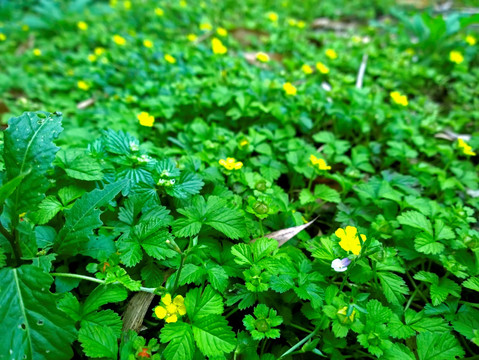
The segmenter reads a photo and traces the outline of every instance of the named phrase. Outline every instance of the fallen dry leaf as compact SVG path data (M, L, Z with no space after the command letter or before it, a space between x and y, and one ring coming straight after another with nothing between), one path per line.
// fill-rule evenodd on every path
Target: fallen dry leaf
M96 100L95 98L89 98L89 99L82 101L81 102L77 104L77 109L84 109L94 104Z
M308 227L317 220L317 216L316 218L307 223L303 225L297 226L276 231L270 233L265 235L264 237L277 240L278 242L278 247L282 246L282 245L288 241L300 232Z

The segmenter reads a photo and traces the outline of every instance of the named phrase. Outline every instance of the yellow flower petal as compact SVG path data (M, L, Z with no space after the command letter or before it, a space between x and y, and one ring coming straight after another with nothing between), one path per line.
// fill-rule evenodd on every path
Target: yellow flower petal
M178 306L179 306L184 304L184 300L183 296L179 295L178 295L174 298L173 303Z
M172 314L174 315L169 315L171 316L167 317L165 321L168 323L172 323L177 322L178 318L176 314Z
M171 295L168 293L164 295L163 295L161 299L161 302L165 304L166 305L168 305L172 303Z
M182 316L186 314L186 307L183 305L178 305L178 309L177 310L178 314Z
M157 306L154 311L155 311L155 315L160 319L164 319L167 314L167 310L162 306Z

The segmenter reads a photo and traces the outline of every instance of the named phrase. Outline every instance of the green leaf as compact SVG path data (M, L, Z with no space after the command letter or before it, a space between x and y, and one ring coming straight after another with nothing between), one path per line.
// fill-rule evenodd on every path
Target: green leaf
M68 176L75 179L89 181L102 180L104 176L102 170L100 163L89 155L86 151L75 149L61 149L57 155L56 164L64 170Z
M422 214L416 211L408 211L403 213L397 217L398 222L402 225L407 225L424 231L430 235L433 236L432 226L431 222Z
M57 306L58 308L70 316L73 320L78 321L81 319L81 313L80 304L78 300L73 294L68 292L69 293L65 293L63 297L58 301Z
M188 172L182 172L180 176L179 180L172 188L166 187L167 194L168 193L176 198L185 199L192 195L198 194L203 186L205 184L200 177L196 174Z
M41 225L45 224L53 218L57 213L63 209L62 204L58 201L56 197L51 195L44 198L39 205L37 211L31 214L30 216L35 223Z
M120 317L117 313L110 309L106 309L108 310L104 310L92 312L85 315L81 322L82 328L86 324L102 327L107 327L113 330L116 337L118 337L121 335L122 325L123 325Z
M24 265L19 268L5 268L0 271L2 282L0 286L0 332L2 336L0 343L0 354L8 354L9 358L21 359L25 358L30 359L34 358L41 360L70 359L73 355L70 345L75 338L76 332L72 321L67 318L63 312L56 307L56 297L49 290L53 281L52 277L37 267L30 265Z
M21 182L26 175L27 174L20 174L1 186L0 191L0 205L4 205L3 204L8 197L14 192Z
M209 262L206 270L207 276L209 281L213 287L215 289L221 292L223 292L226 288L228 284L228 276L225 270L220 266L215 264L212 267Z
M203 267L192 264L185 264L182 270L179 281L180 284L183 285L191 283L194 283L200 280L206 272L204 268Z
M439 219L435 221L434 228L435 239L438 240L450 239L454 239L455 237L454 231L449 227L445 225L443 221Z
M448 332L439 333L435 332L423 332L417 336L417 343L419 360L449 360L454 359L457 357L461 358L464 356L464 352L462 348L455 337Z
M417 235L414 242L414 246L416 250L422 253L427 254L432 254L434 255L442 253L446 247L442 243L435 241L432 235L426 233L422 233Z
M254 264L252 251L250 245L241 243L234 245L231 249L232 254L236 257L235 258L234 260L237 264L242 265L252 265Z
M235 349L236 343L235 335L232 331L230 326L228 326L227 322L221 315L208 315L210 316L196 317L194 322L192 324L194 337L198 347L203 354L208 357L221 356L225 353L231 352Z
M443 318L437 317L429 317L425 315L424 311L417 313L411 309L408 309L405 313L405 322L409 327L418 332L424 332L428 331L433 332L439 332L448 331L449 326L447 322Z
M117 282L123 285L128 289L132 291L139 291L141 287L141 282L133 279L129 276L125 269L119 267L115 267L110 271L108 271L105 280L107 284L112 284Z
M335 190L326 185L322 184L318 184L320 185L316 185L314 192L314 196L319 198L327 202L339 203L341 201L340 194Z
M12 200L13 212L15 216L21 213L32 210L44 197L50 183L46 176L47 171L52 167L52 163L59 148L53 144L53 140L57 138L62 130L61 122L62 116L45 112L25 112L22 116L9 119L8 127L4 133L4 159L7 176L7 180L12 180L19 176L25 176L12 194Z
M300 191L299 198L301 205L309 204L310 203L314 203L316 199L314 195L312 194L310 190L306 189L303 189Z
M419 271L418 273L414 275L414 279L421 281L428 282L432 284L437 284L439 280L439 279L438 275L430 272L423 271Z
M479 292L479 278L477 277L472 277L462 283L462 286L469 289Z
M166 360L174 360L178 359L185 360L192 360L195 352L194 339L191 325L181 322L166 324L162 329L160 335L160 342L165 343L170 342L162 353Z
M123 180L112 184L106 185L103 190L97 189L85 194L79 199L74 204L70 210L65 210L65 224L55 240L54 249L58 254L74 255L80 247L82 243L87 241L93 230L101 226L103 223L100 219L100 214L103 212L98 208L105 205L110 201L126 186L128 180Z
M202 294L199 288L192 289L188 292L185 299L185 306L187 310L188 317L194 321L198 317L208 316L213 314L220 315L224 311L222 297L211 286L207 286Z
M393 343L390 347L386 349L384 355L383 359L386 360L416 360L416 357L415 357L413 352L406 346L400 343Z
M127 298L127 292L125 288L119 285L111 284L109 285L100 285L95 288L90 294L83 304L82 311L83 316L98 309L103 305L110 303L121 302Z
M394 304L399 304L403 303L405 299L403 295L408 294L408 288L404 280L399 276L393 273L389 272L378 272L377 275L380 281L381 287L383 288L384 294L387 300Z
M100 358L105 357L109 359L117 359L118 348L117 337L114 332L114 330L106 326L96 326L86 322L80 329L78 339L82 346L85 354L89 357L96 358Z

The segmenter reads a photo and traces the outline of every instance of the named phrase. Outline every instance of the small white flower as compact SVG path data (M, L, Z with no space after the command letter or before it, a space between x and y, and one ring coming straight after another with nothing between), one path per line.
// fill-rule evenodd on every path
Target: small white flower
M136 160L140 163L147 163L151 161L153 159L149 156L144 154L142 155Z
M134 141L130 141L129 144L130 150L134 152L138 151L139 149L139 145L138 143Z
M348 258L343 258L345 259L336 259L332 261L331 266L336 272L342 272L346 271L348 266L351 262L352 261Z

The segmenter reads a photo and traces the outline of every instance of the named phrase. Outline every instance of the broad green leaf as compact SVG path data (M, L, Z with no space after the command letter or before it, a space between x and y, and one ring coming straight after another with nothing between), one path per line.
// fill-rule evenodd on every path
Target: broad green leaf
M438 332L423 332L417 336L417 343L419 360L451 360L457 357L461 358L464 356L464 352L462 348L455 337L448 332L436 333Z
M475 309L463 306L459 311L456 318L452 323L455 330L479 346L479 335L477 330L479 327L479 311Z
M462 286L469 289L479 292L479 277L472 277L462 283Z
M110 284L112 285L99 285L93 290L85 301L82 308L82 312L83 316L98 309L103 305L110 303L120 302L126 299L127 295L127 292L125 288L119 285Z
M403 295L408 294L408 288L404 280L399 276L393 273L389 272L378 272L377 275L379 279L384 292L384 296L385 296L387 300L394 304L399 304L403 303L405 299Z
M52 163L59 148L53 144L53 140L57 138L62 130L61 122L62 117L53 113L41 112L25 112L22 116L9 119L8 126L4 133L4 159L7 176L7 180L12 180L19 176L26 175L11 196L14 216L29 211L35 208L44 197L50 183L46 176L47 171L52 167Z
M314 192L314 196L318 198L327 202L339 203L341 200L339 193L335 190L326 185L322 184L318 184L320 185L316 185Z
M203 354L208 357L221 356L225 353L230 353L235 349L236 343L235 335L232 331L226 320L221 315L208 315L210 316L196 317L194 322L192 324L194 337L198 347Z
M117 359L118 348L117 337L114 332L114 330L106 326L99 326L87 323L85 323L80 329L78 339L81 344L84 352L88 357L95 358L100 358Z
M56 197L52 195L45 197L38 206L38 210L31 214L30 218L31 217L35 223L41 225L45 224L53 218L57 213L63 209L62 204L58 201Z
M184 360L192 360L195 352L194 338L191 325L183 322L177 322L175 323L166 324L162 329L160 335L160 341L163 343L169 343L162 354L167 360L175 360L179 359Z
M436 240L452 239L456 238L454 232L450 227L445 225L443 221L439 219L435 221L434 228L434 235Z
M206 271L203 267L192 264L185 264L183 267L180 277L179 282L182 286L183 285L191 283L194 283L201 279L206 272Z
M61 149L57 155L56 164L64 170L68 176L75 179L89 181L102 180L104 176L102 170L100 163L89 155L86 151L75 149Z
M316 199L316 197L312 194L310 190L306 189L303 189L300 191L299 198L301 205L309 204L310 203L314 203Z
M253 265L254 261L253 260L253 255L252 250L250 245L241 243L234 245L231 249L232 254L236 257L235 258L234 260L237 264L242 265Z
M0 286L0 332L2 336L0 343L0 354L9 354L9 358L21 359L25 358L42 360L69 359L74 355L69 345L75 340L76 331L72 321L60 310L56 306L56 297L49 290L53 281L52 277L37 267L30 265L24 265L19 268L5 268L0 271L2 282Z
M188 317L194 321L197 317L208 316L214 314L220 315L223 311L223 303L222 298L211 286L207 286L202 293L201 293L199 288L191 289L187 294L185 300L185 306L187 310Z
M27 174L20 174L4 184L0 188L0 205L4 205L3 204L8 197L13 193Z
M406 211L401 214L397 219L400 224L410 226L424 231L428 234L432 236L433 235L432 226L431 222L422 214L416 211Z
M165 189L169 194L177 198L184 199L188 198L192 195L198 194L203 187L204 183L198 175L193 173L187 172L182 172L180 176L179 180L172 188L166 187Z
M443 318L426 316L424 311L417 313L411 309L408 309L405 313L405 324L412 328L414 330L421 333L429 331L432 332L441 332L448 331L449 326L447 322Z
M416 357L415 357L413 352L406 346L400 343L393 343L391 347L390 347L385 350L384 357L381 357L385 360L416 360Z
M78 300L72 293L68 292L64 294L64 296L58 301L57 306L58 308L70 316L73 320L78 321L81 319L81 313L80 304Z
M228 284L228 276L225 270L221 266L217 265L211 266L208 264L206 271L207 275L209 281L213 287L215 289L221 292L223 292L226 288Z
M72 208L65 211L65 225L59 233L55 241L54 248L57 253L67 255L73 255L80 247L82 243L87 241L93 230L99 227L103 224L99 217L102 212L99 208L105 205L115 197L127 184L127 180L123 180L112 184L106 185L103 190L97 189L85 194L75 202Z
M414 241L414 246L416 250L422 253L427 254L432 254L434 255L442 253L446 247L442 243L435 241L431 234L425 233L419 233L416 237Z
M430 272L423 271L419 271L418 273L414 275L414 279L421 281L423 281L428 282L432 284L437 284L439 280L439 279L438 275Z
M101 327L105 326L113 330L116 337L119 337L121 334L122 325L123 325L120 317L117 313L110 309L106 309L108 310L103 310L99 311L91 312L85 315L81 321L81 325L82 327L88 324Z
M118 267L116 267L111 270L107 272L107 275L105 279L105 284L112 284L117 282L121 284L131 291L139 291L141 287L141 282L133 279L129 276L125 269Z

